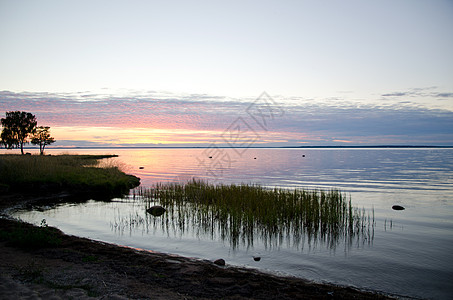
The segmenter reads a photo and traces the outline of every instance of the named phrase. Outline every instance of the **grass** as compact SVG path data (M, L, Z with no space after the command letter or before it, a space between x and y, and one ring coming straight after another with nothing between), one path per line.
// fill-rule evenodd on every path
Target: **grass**
M147 200L147 206L158 203L166 208L167 212L162 219L162 225L167 226L171 223L182 231L186 230L188 226L192 226L194 230L213 235L220 234L221 238L229 240L232 246L236 247L240 244L253 245L254 238L258 237L270 246L280 244L283 240L290 241L294 244L300 244L304 238L308 236L308 243L321 241L333 247L341 240L351 241L355 237L370 241L374 226L374 216L366 215L365 211L351 206L351 200L338 190L311 190L295 189L291 190L278 188L270 189L255 185L214 185L201 181L193 180L185 184L172 183L168 184L158 184L149 189L138 189L137 194Z
M37 227L21 222L10 231L0 230L0 239L7 241L10 245L21 248L28 249L36 249L50 247L55 247L61 245L61 238L59 237L59 233L57 229L48 226L44 218L41 223L41 226Z
M0 155L0 191L35 191L41 189L56 189L89 190L104 194L108 197L115 195L127 193L129 189L139 185L139 179L135 176L124 174L117 165L101 163L98 161L104 158L116 157L114 155L57 155L53 156L31 155L11 155Z

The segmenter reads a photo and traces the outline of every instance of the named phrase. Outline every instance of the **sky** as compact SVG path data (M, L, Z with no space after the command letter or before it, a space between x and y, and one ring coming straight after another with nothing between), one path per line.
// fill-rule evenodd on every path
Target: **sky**
M236 147L261 146L366 145L453 145L453 0L315 1L116 1L0 0L0 112L22 110L36 114L38 125L51 126L51 133L57 141L53 146L67 147L108 146L203 146L216 145Z

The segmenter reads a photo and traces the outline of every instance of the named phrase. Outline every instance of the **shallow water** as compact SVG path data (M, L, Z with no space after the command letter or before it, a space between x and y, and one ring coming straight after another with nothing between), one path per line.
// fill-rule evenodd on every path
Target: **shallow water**
M86 153L116 153L128 172L140 177L143 186L151 186L157 182L183 182L193 177L204 179L214 183L255 183L270 187L338 188L350 195L353 205L364 209L368 215L374 211L375 223L366 237L336 241L333 245L320 239L313 240L303 236L299 241L284 238L264 239L257 233L252 241L242 241L239 247L233 247L230 240L215 231L203 231L190 224L183 230L168 218L169 224L145 214L145 208L138 198L117 199L109 203L89 201L83 204L68 204L31 211L17 211L13 215L38 224L44 217L49 225L56 226L68 233L134 247L206 259L224 258L227 263L261 269L270 272L296 276L322 282L328 282L412 297L439 299L450 299L453 294L453 207L453 149L238 149L212 149L147 149L71 150L65 152ZM391 207L395 204L403 205L406 210L394 211ZM261 261L254 261L253 256L261 256ZM54 150L48 152L57 153L62 151Z

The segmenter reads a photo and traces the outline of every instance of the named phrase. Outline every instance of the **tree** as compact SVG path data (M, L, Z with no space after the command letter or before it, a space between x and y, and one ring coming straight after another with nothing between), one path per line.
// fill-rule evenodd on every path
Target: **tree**
M7 149L20 148L23 155L24 153L23 148L24 144L29 143L29 135L34 133L37 125L37 121L35 116L33 114L21 111L13 111L9 112L6 112L6 118L2 118L0 121L3 128L1 135L1 139L0 143L4 145Z
M55 142L54 138L50 136L50 132L49 131L50 127L49 127L40 126L36 128L36 131L33 136L31 142L32 144L41 146L40 147L40 155L44 155L44 150L46 145L49 145Z

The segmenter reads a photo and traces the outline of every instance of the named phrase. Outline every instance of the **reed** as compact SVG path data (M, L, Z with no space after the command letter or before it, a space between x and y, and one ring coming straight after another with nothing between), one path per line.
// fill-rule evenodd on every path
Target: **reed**
M147 207L156 204L162 205L167 209L167 213L160 219L161 225L169 230L173 226L184 232L189 227L199 233L214 235L218 233L223 240L229 240L232 246L236 248L239 244L252 245L256 236L270 246L281 244L282 240L290 241L294 244L299 244L307 237L309 243L320 241L333 247L342 240L352 241L352 239L360 237L364 238L372 232L375 219L365 215L365 211L352 207L350 198L338 190L312 190L294 189L290 190L279 188L270 189L257 185L236 184L226 185L214 185L201 181L193 180L183 184L174 183L158 184L148 189L137 189L135 194L145 200ZM153 222L159 222L156 218Z

